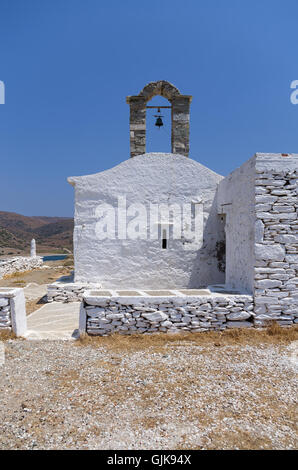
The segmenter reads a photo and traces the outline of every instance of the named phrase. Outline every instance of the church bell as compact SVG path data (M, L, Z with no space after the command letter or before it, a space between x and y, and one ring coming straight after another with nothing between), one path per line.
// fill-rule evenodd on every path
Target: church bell
M159 129L162 125L163 127L163 122L161 116L158 116L156 120L155 126L158 126Z
M157 118L155 123L155 127L156 126L160 129L161 126L163 126L162 115L154 115L156 116L153 116ZM158 107L158 113L160 113L160 109Z

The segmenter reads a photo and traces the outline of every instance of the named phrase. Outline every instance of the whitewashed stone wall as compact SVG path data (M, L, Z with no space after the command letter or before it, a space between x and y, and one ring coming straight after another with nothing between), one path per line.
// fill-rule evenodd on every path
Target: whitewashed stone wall
M298 311L298 293L297 278L298 256L297 183L298 155L266 154L257 153L254 157L226 177L219 185L217 202L218 212L226 215L226 285L252 294L254 299L255 326L261 325L267 320L276 320L282 325L289 325L297 321Z
M210 330L222 330L226 328L253 327L253 300L251 295L209 295L205 296L171 297L103 297L87 291L84 295L84 300L81 305L80 318L80 333L86 333L92 335L108 335L116 332L122 334L163 332L170 333L181 331L200 332Z
M0 279L7 275L13 274L17 272L22 272L34 269L42 266L43 262L42 257L37 256L35 257L16 257L3 260L0 260Z
M252 294L254 287L254 233L255 211L255 156L254 156L222 180L219 184L217 198L218 213L223 215L225 219L226 249L226 277L225 282L228 287Z
M218 255L219 246L224 240L224 226L218 215L215 200L217 185L222 177L197 162L182 155L156 153L136 156L125 161L113 168L98 174L67 178L75 189L75 213L74 246L75 281L83 283L89 282L101 284L105 288L194 288L224 282L224 270ZM181 207L185 204L199 204L201 208L201 222L197 231L198 243L191 250L185 236L180 239L170 239L168 249L162 249L160 239L150 239L149 226L146 239L123 237L116 235L116 239L99 239L96 233L96 228L99 218L96 211L100 204L108 204L116 208L119 196L125 196L127 207L134 207L133 212L137 208L132 204L141 203L150 214L150 204L177 204ZM127 221L133 220L137 213L127 214Z
M297 214L298 200L298 155L283 156L279 154L257 154L256 159L255 189L256 209L255 236L255 265L254 274L255 320L256 324L262 324L263 320L276 319L280 324L289 325L298 321L298 222Z
M10 331L14 332L16 336L20 336L24 335L27 329L25 298L23 289L19 288L0 288L0 331Z
M0 332L4 330L9 331L11 331L12 328L11 313L10 298L4 297L0 298Z
M84 292L90 289L97 289L101 288L101 284L79 283L58 281L47 286L47 302L62 302L67 303L71 302L82 301Z

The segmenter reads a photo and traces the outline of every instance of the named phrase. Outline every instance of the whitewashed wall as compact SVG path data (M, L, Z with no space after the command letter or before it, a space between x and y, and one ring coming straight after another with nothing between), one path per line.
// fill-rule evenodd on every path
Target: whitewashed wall
M43 261L42 257L38 256L32 257L17 257L9 258L4 260L0 260L0 279L7 275L13 274L17 272L23 272L37 268L43 266Z
M5 331L13 332L17 336L22 336L26 333L27 329L26 307L25 300L24 292L22 288L12 288L0 287L0 332Z
M225 229L226 233L226 282L227 286L249 293L253 293L254 283L254 233L255 211L255 156L235 170L220 182L218 190L218 196L217 200L219 213L224 215L226 219Z
M111 169L98 174L69 178L68 180L75 188L75 217L74 240L75 281L100 283L102 287L149 288L198 287L216 283L224 282L224 273L220 271L217 254L218 244L224 237L223 226L218 215L215 201L217 186L222 177L195 161L180 155L158 153L141 155L130 159ZM99 203L106 203L117 206L117 198L122 195L127 197L127 205L142 203L149 207L150 203L182 204L201 200L203 213L201 231L202 241L195 250L185 250L187 243L182 240L169 240L169 249L161 250L161 240L99 240L96 235L96 209Z

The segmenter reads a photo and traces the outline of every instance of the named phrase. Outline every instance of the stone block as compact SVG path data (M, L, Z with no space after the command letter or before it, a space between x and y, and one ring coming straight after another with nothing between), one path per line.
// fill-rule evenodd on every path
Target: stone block
M255 255L257 259L267 260L274 261L283 261L285 257L285 248L279 245L267 245L255 243Z
M233 321L240 321L245 320L251 317L251 313L245 312L246 311L241 311L239 312L233 312L227 315L227 319Z
M256 287L259 288L265 288L263 289L270 288L281 287L282 285L282 281L273 279L262 279L264 280L259 280L255 282Z
M226 323L226 327L229 328L246 328L251 327L254 325L250 322L244 321L229 321Z

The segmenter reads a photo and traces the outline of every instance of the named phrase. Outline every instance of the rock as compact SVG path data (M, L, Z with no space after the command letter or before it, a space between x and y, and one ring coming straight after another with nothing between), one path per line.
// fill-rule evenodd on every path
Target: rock
M165 313L161 312L155 312L151 313L142 313L142 316L146 319L151 322L160 322L165 321L168 317Z
M260 219L255 222L255 242L259 243L263 241L264 233L264 226L263 222Z
M255 243L255 254L256 258L265 260L276 261L283 261L285 257L285 250L282 246L278 245L267 245Z
M295 254L291 255L286 255L286 262L291 263L298 263L298 254Z
M256 195L256 203L260 204L258 203L272 204L278 200L278 198L277 196L273 196L268 194L263 194L261 195Z
M255 282L256 287L259 288L265 288L263 289L270 288L281 287L282 285L282 281L273 279L262 279L264 280L259 280Z
M226 324L227 328L246 328L251 327L254 325L250 322L242 321L231 321L233 322L228 321Z
M119 314L113 313L109 314L107 314L106 317L107 319L116 320L123 319L124 316L123 313L117 313Z
M251 314L247 312L243 311L241 312L232 312L231 314L227 315L227 319L233 321L240 321L245 320L251 317Z

